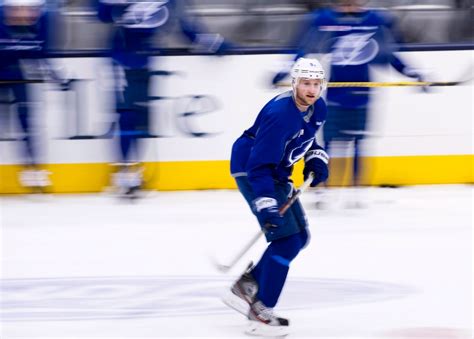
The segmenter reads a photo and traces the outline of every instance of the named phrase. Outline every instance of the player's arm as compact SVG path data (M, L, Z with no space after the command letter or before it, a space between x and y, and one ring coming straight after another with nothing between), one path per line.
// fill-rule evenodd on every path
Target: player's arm
M412 67L408 66L396 53L399 45L403 42L402 35L393 16L386 13L381 14L382 25L385 29L390 39L394 41L393 45L393 49L389 55L389 61L390 65L400 73L406 76L417 80L418 81L423 81L423 77L417 70Z
M187 15L185 7L190 4L189 0L182 0L175 3L175 8L179 22L180 28L182 32L193 44L197 50L201 50L207 53L220 53L231 46L224 40L223 36L217 33L211 33L203 23Z
M105 23L112 23L114 22L113 13L114 6L118 5L119 4L123 4L124 2L120 0L95 0L95 6L97 11L97 15L100 20Z
M402 61L399 57L394 54L393 53L390 57L390 64L400 73L406 76L414 79L417 81L421 82L425 81L425 79L423 75L419 70L409 66Z

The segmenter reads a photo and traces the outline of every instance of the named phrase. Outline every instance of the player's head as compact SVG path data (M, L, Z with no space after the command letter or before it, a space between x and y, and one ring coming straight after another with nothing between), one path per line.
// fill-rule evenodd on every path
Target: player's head
M40 6L44 5L45 1L46 0L3 0L3 2L2 2L4 6Z
M342 11L347 12L351 12L360 11L362 8L369 1L365 0L339 0L334 4Z
M321 95L323 90L325 90L327 85L325 72L319 61L315 59L305 58L299 58L292 67L291 74L293 94L297 103L306 106L312 105Z
M12 25L16 25L21 26L26 25L30 25L35 24L42 12L45 0L3 0L3 4L5 11L5 17L7 24Z

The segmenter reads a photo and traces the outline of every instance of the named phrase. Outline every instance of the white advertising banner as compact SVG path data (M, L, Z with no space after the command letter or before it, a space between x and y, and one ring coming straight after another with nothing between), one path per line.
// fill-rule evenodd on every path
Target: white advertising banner
M243 55L239 56L170 56L153 58L151 70L168 71L171 75L153 75L150 93L150 118L149 137L142 140L143 146L142 161L173 161L228 160L232 143L252 123L262 106L275 95L291 88L273 88L270 84L271 77L289 61L289 55ZM112 70L109 59L103 58L52 59L55 65L61 66L67 77L75 79L69 91L61 91L52 84L30 84L35 100L33 115L39 141L41 161L45 163L90 163L115 161L118 147L115 138L117 116L114 112ZM386 87L374 88L371 110L370 129L367 133L367 156L472 154L472 118L473 112L472 81L464 85L445 87L432 87L426 94L418 87ZM400 54L408 63L425 71L428 81L455 81L472 75L473 51L438 51L434 52L408 52ZM15 119L14 108L4 104L2 110L11 114L2 114L0 164L18 164L18 140L21 136ZM374 81L410 81L388 68L374 70Z

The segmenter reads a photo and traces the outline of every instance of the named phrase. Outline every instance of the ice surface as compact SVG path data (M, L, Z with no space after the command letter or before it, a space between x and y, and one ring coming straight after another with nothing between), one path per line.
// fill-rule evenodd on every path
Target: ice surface
M262 238L228 274L218 273L212 263L212 258L226 264L257 232L256 222L237 191L193 191L189 192L154 192L134 203L127 203L107 194L96 195L10 196L0 198L1 244L1 279L0 338L244 338L246 319L228 308L218 299L251 260L257 260L266 245ZM328 196L332 203L327 210L315 209L316 193L307 191L302 198L311 225L312 241L294 262L276 312L291 319L293 331L290 338L472 338L472 260L473 190L471 186L420 186L394 189L372 188L358 192L358 198L366 208L346 210L345 204L352 195L343 189L334 189Z

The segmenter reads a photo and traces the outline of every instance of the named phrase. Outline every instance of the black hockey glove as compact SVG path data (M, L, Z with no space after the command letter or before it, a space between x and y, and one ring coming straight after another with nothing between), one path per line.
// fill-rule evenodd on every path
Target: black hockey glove
M73 81L74 80L64 79L60 79L62 80L58 80L57 83L58 89L61 91L69 91L71 89L71 85Z
M304 179L305 181L308 177L310 172L314 172L314 178L310 185L312 187L318 186L316 185L327 180L329 172L328 166L329 158L328 154L322 148L318 148L309 150L305 155L305 166L303 171Z
M426 82L425 76L421 73L412 69L405 69L404 72L405 75L414 79L418 82ZM424 86L420 86L421 90L425 93L429 93L431 89L430 89L428 85Z

